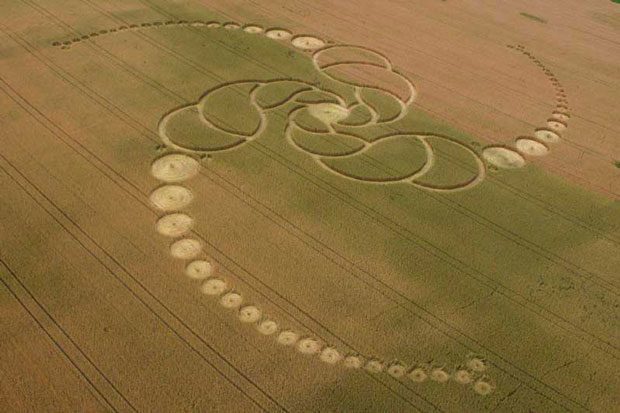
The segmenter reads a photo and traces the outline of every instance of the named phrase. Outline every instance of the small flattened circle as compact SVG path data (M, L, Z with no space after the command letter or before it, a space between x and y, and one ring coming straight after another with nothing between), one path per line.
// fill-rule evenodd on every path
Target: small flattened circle
M211 278L204 282L201 287L201 291L206 295L213 296L221 295L227 288L227 283L223 280L216 278Z
M279 40L286 40L291 38L293 34L289 31L284 29L275 28L273 29L269 29L265 34L267 37L272 39Z
M274 321L269 319L265 319L258 323L256 327L259 332L264 335L271 335L278 331L278 324Z
M202 244L198 240L190 238L183 238L173 243L170 247L170 251L171 255L175 258L186 260L194 258L201 252L202 248Z
M488 382L484 380L478 380L473 384L473 388L476 393L483 396L489 395L493 390L494 389L492 385Z
M257 322L260 318L262 314L261 310L255 306L251 305L247 305L240 308L238 315L238 319L243 323L253 323Z
M358 355L349 355L344 358L343 362L343 366L346 368L353 369L358 369L362 367L364 363L364 361L362 357Z
M526 155L533 156L543 156L548 154L549 150L547 146L540 142L536 140L527 138L518 138L515 143L515 146L518 151Z
M473 376L471 372L467 370L463 369L458 369L454 374L454 379L457 383L465 385L466 384L470 384L473 380Z
M366 362L366 363L364 367L368 372L375 373L379 373L384 370L384 366L383 362L377 359L371 359Z
M395 378L401 378L406 374L407 368L403 364L399 363L393 363L389 365L387 369L387 373L391 376Z
M174 238L184 235L192 229L194 221L190 216L182 213L171 213L173 214L166 215L162 217L157 221L156 228L158 232L162 235Z
M171 183L184 181L194 176L198 173L200 165L199 165L198 161L191 157L183 154L171 154L162 157L153 162L151 169L152 175L157 179L166 182Z
M446 383L450 378L450 376L448 372L441 368L434 368L430 373L430 379L438 383Z
M259 34L264 32L264 29L261 27L257 25L246 25L248 26L244 26L243 30L248 33L253 34Z
M209 277L213 274L213 265L209 262L205 260L196 260L191 262L186 266L185 270L185 274L189 277L193 279L201 280L205 279Z
M229 292L225 294L220 298L220 303L224 308L231 309L236 309L240 307L243 301L243 297L239 293L233 292Z
M319 359L323 362L329 364L335 364L341 361L343 357L339 351L334 347L326 347L320 352Z
M522 168L525 164L525 159L516 151L506 148L497 146L499 147L488 147L484 149L482 155L487 162L499 168L508 169Z
M420 383L426 381L428 377L428 375L423 367L416 367L409 372L408 376L410 380L416 383Z
M547 125L551 130L556 131L562 131L566 129L567 125L560 121L552 118L547 121Z
M238 23L232 22L228 22L230 23L226 23L222 26L226 29L233 30L239 29L241 27Z
M283 330L277 337L277 342L282 345L285 346L291 346L295 344L299 339L299 334L291 330Z
M325 42L317 37L311 36L303 35L301 36L297 36L293 38L291 42L294 47L304 50L315 50L325 46Z
M486 370L487 368L487 363L483 358L479 357L471 357L467 362L467 367L472 370L476 372L482 372Z
M149 198L152 204L157 208L163 211L172 211L181 209L189 205L193 199L193 195L189 189L179 185L165 185L156 189L150 194Z
M559 141L560 141L560 136L558 133L548 129L547 129L542 128L535 131L534 136L538 139L544 142L551 143L555 143Z
M318 353L321 349L321 345L319 341L315 339L310 337L306 337L299 340L297 343L296 347L299 352L306 355L313 355Z

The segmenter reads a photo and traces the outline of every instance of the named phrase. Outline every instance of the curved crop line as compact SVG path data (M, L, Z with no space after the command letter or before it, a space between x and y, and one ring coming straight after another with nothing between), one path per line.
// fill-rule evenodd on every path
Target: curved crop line
M362 95L362 88L360 87L356 87L355 90L355 96L361 104L365 106L369 111L371 115L371 119L370 124L374 125L378 123L379 119L379 115L378 113L372 105L365 101ZM358 126L359 127L363 126L367 126L367 124Z
M401 103L404 108L408 106L415 100L415 90L411 81L399 72L392 70L388 73L393 73L405 83L409 92L407 100L403 101L401 98L391 91L385 88L377 86L363 84L363 83L352 81L347 81L336 77L321 69L321 73L326 76L335 81L349 85L371 89L379 90L390 95ZM348 65L351 63L345 62L338 62L330 65L329 68ZM383 67L368 63L355 63L360 65L374 67Z
M359 60L360 61L352 60L348 60L346 61L334 62L323 66L322 65L320 70L323 71L330 68L339 66L344 65L361 65L372 66L377 67L383 69L388 69L384 66L380 64L372 62L367 62Z
M275 104L267 106L262 106L260 107L264 110L271 110L276 109L286 104L298 94L304 92L313 90L313 86L308 86L305 88L301 89L301 90L290 93L285 99ZM259 86L259 90L268 85L266 84L264 85ZM287 81L282 81L285 82L289 82ZM255 92L258 93L258 90Z
M346 108L347 106L345 101L342 97L331 91L322 89L312 85L313 91L330 95L337 101L339 105ZM301 104L310 105L315 104L301 101L296 97L295 96L296 102L297 102ZM332 103L330 102L321 102L324 103Z
M198 152L220 152L229 151L246 142L246 139L242 137L238 141L224 147L206 150L198 150L186 147L176 143L169 137L166 129L171 118L180 112L195 106L194 104L190 104L175 109L164 115L158 124L158 134L166 146L178 151L191 154Z
M342 127L353 128L358 128L358 127L371 125L372 117L372 113L370 112L370 108L366 105L360 102L355 102L347 107L350 113L358 107L364 107L368 110L371 120L360 123L345 123L350 116L338 122L338 125Z
M428 138L445 140L454 145L460 146L471 154L478 168L478 173L472 178L470 180L460 184L447 186L442 186L429 184L425 184L415 181L417 177L411 180L411 184L419 188L432 190L436 192L454 192L469 189L477 185L483 181L486 176L486 166L478 154L466 145L451 138L437 135L417 135L421 140L426 142ZM427 144L432 147L430 143Z
M353 138L361 143L362 147L354 151L336 155L320 155L308 150L296 141L292 136L292 129L295 128L302 131L318 135L332 136L332 133L326 132L320 132L309 130L299 125L296 121L292 120L286 126L284 132L285 140L294 148L310 156L314 159L318 161L320 157L333 158L350 156L364 151L369 143L357 136L350 134L343 133L342 135ZM303 105L290 112L290 118L294 117L298 111L306 109Z
M333 166L327 165L323 159L319 159L319 164L331 172L336 174L344 178L355 181L370 184L382 183L383 184L392 184L401 183L405 182L413 177L421 170L417 170L411 173L397 177L375 178L364 177L345 172Z
M202 95L198 101L197 106L199 109L199 115L202 120L211 127L223 132L236 136L240 136L249 140L253 139L264 130L266 121L265 115L256 104L256 102L251 100L252 93L262 82L246 81L242 81L238 82L235 82L219 85ZM207 104L207 99L215 92L228 87L232 87L247 84L252 84L256 86L252 89L248 95L250 99L250 104L256 108L260 118L259 125L250 133L242 133L224 128L220 126L216 126L213 121L210 120L205 113L205 109Z
M312 155L316 155L317 157L326 158L336 158L345 157L354 154L361 152L359 151L365 147L363 143L361 148L351 148L349 151L336 154L332 154L324 152L320 152L309 148L304 145L296 140L291 135L291 138L299 148L308 153ZM291 126L300 129L296 122L292 122ZM330 134L324 134L328 136Z
M335 45L327 46L317 51L313 55L313 62L318 70L324 69L327 66L319 66L318 59L321 54L330 50L341 48L358 49L372 54L378 57L385 62L386 66L380 66L389 70L393 70L391 61L388 57L379 52L363 46L346 44Z

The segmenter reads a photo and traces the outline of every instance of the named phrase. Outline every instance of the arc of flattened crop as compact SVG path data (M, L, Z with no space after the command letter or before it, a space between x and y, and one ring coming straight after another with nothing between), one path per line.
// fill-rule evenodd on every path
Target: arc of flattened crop
M168 136L167 129L168 122L181 111L189 109L196 106L195 104L188 104L172 110L163 116L158 123L158 134L164 145L175 150L180 152L193 154L197 153L218 152L222 152L229 151L246 142L246 139L241 137L238 141L224 147L206 150L194 149L185 147L176 143Z
M263 110L256 102L255 93L259 87L266 83L252 80L242 80L240 81L226 82L211 89L203 94L198 101L197 105L200 119L210 127L214 128L222 132L241 137L246 141L250 141L261 135L266 128L266 124L267 120ZM219 127L213 124L205 115L205 101L209 95L218 90L232 86L244 85L245 84L253 84L254 86L249 95L250 104L254 107L259 115L259 124L253 132L248 134L241 133Z
M392 64L388 57L379 52L363 46L356 45L342 44L338 44L322 48L314 53L312 57L314 65L319 71L327 67L331 66L331 64L321 66L318 61L320 55L328 51L340 48L341 49L345 48L363 50L361 51L367 52L376 56L385 63L385 68L391 70L392 70ZM355 62L354 63L364 63L363 61Z
M336 99L339 103L342 106L346 108L347 106L345 101L342 97L335 93L331 91L319 88L311 85L313 91L314 91L330 95ZM294 101L296 102L303 105L311 105L311 103L307 103L302 101L296 100ZM296 95L303 93L303 91L302 91L299 92L295 94L295 100L297 97ZM331 103L329 102L323 102L326 103Z
M276 79L278 80L268 81L265 82L257 88L254 94L257 93L261 89L270 85L274 83L281 82L295 82L306 86L298 91L293 92L284 99L277 103L269 106L260 106L263 110L267 111L276 109L284 105L293 99L299 94L305 92L313 90L314 86L302 81L293 80L285 79Z
M415 88L412 82L407 77L396 71L392 70L390 72L399 77L406 85L409 91L409 96L405 102L398 96L389 90L384 88L370 85L366 85L355 82L348 82L332 76L323 71L321 73L333 80L350 86L352 85L356 88L364 88L373 89L388 94L398 101L401 108L401 114L394 119L381 122L379 123L390 123L402 119L406 114L408 109L415 99L416 95ZM333 67L344 66L350 64L349 62L337 62L328 66ZM382 67L377 65L369 63L357 63L355 64L373 67Z
M413 134L401 133L395 133L393 134L385 135L370 143L354 153L338 156L326 157L328 156L315 157L321 166L331 172L350 180L358 182L390 184L409 183L427 173L434 164L434 153L431 145L419 136ZM321 158L347 158L356 155L362 155L374 146L380 142L399 138L400 137L413 137L419 139L424 146L427 158L423 166L419 169L408 174L399 177L374 179L370 178L364 178L348 174L338 170L337 168L327 165Z
M409 90L409 98L405 101L403 101L397 96L385 89L371 86L363 86L388 93L399 101L404 109L412 104L416 97L416 90L415 86L405 75L394 69L390 59L382 53L366 47L355 45L348 45L335 45L322 48L314 53L312 57L312 60L315 67L319 72L324 72L324 69L352 63L357 64L364 64L370 66L378 67L386 69L398 76L405 82ZM318 61L320 55L326 52L339 48L357 49L374 55L380 59L385 63L385 66L370 62L358 61L334 62L327 65L321 66ZM339 82L349 84L351 84L332 77L328 75L327 76ZM401 119L401 117L390 121L391 122Z
M369 123L371 125L376 125L379 119L379 114L372 105L368 104L363 98L361 94L361 88L359 87L355 87L355 92L354 92L356 99L360 102L359 104L364 106L368 109L371 116L371 119ZM368 126L368 124L361 124L363 125L359 125L359 127L366 126Z
M351 148L351 150L340 154L333 155L316 152L304 147L300 144L296 142L292 135L293 128L303 131L319 135L326 135L326 137L330 137L332 133L324 133L309 131L299 125L294 121L291 121L286 127L284 132L285 138L293 147L304 153L310 155L314 160L320 161L320 158L342 158L358 154L364 151L368 145L368 143L362 139L354 135L345 133L338 133L342 135L353 138L361 142L363 146L360 148ZM302 107L295 110L303 109Z
M462 184L447 186L439 186L419 183L414 181L417 179L422 177L420 176L412 178L409 183L414 186L421 189L437 192L456 192L473 188L483 181L486 176L486 167L480 156L475 151L464 144L447 137L435 135L416 135L432 150L432 145L427 142L427 138L436 138L445 140L455 145L462 147L472 155L478 168L478 173L470 180ZM432 163L425 172L426 174L434 165L434 155L433 153Z

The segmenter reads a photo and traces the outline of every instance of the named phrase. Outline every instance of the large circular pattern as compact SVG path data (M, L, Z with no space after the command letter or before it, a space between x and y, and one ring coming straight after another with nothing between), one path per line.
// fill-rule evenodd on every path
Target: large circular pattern
M185 272L187 276L194 279L205 280L200 289L205 295L220 296L219 302L223 307L238 310L236 314L240 322L253 324L262 335L274 335L278 330L278 325L274 320L262 318L262 311L254 305L243 305L243 296L239 293L230 291L226 293L229 288L225 281L217 278L210 278L213 273L213 265L208 261L194 258L202 251L202 242L191 238L183 238L173 243L170 247L171 254L176 258L192 260L186 267ZM321 361L330 364L342 363L344 367L351 369L363 368L369 372L374 373L385 371L394 378L401 378L407 376L414 382L422 382L429 378L440 383L445 383L450 379L451 375L439 367L428 373L420 366L408 372L407 366L399 362L388 364L378 359L371 359L367 361L359 355L349 355L344 357L338 349L330 346L324 347L316 338L308 337L300 339L299 333L291 330L283 330L277 336L275 341L285 346L294 346L301 353L311 355L318 354ZM160 218L157 222L157 231L166 236L177 238L186 235L193 227L193 219L188 215L177 211L188 205L192 200L192 193L187 189L178 185L165 185L153 191L150 197L152 203L159 209L171 213ZM198 173L200 166L196 159L180 153L174 153L155 160L151 166L151 173L155 178L168 183L180 182L191 178ZM504 168L523 167L524 161L518 153L510 149L501 147L487 147L482 156L491 164ZM336 123L349 114L349 110L345 107L329 103L313 105L310 115L327 124ZM461 384L471 384L476 392L483 395L488 394L493 390L493 386L487 381L480 379L474 383L474 376L470 370L476 371L474 367L467 365L471 370L461 369L454 373L454 380ZM525 155L540 156L548 150L547 146L537 140L526 138L519 138L516 142L516 148ZM315 50L325 47L325 42L317 37L304 35L291 38L292 46L305 50ZM548 131L561 130L568 118L567 114L561 112L559 108L548 122ZM282 29L270 29L264 34L271 39L287 39L292 37L291 33ZM196 27L219 27L219 23L187 22L182 24ZM262 27L255 25L245 25L243 31L256 34L265 32ZM223 26L230 29L236 29L242 27L235 23L228 23Z
M195 159L187 155L181 154L169 154L171 155L166 155L154 161L151 166L151 172L154 177L159 180L170 183L181 182L191 178L198 173L200 165Z
M192 202L193 198L191 191L184 187L179 185L165 185L154 190L151 194L149 198L152 204L157 208L163 211L175 211L186 207Z
M186 266L185 270L185 274L189 277L193 279L202 280L207 278L211 276L213 272L213 265L209 261L203 260L196 260L191 262Z
M194 222L190 216L182 213L173 213L162 217L157 221L156 228L161 235L174 238L184 235L192 229Z
M202 248L202 244L198 240L190 238L184 238L174 242L170 247L170 252L172 256L179 259L188 260L196 257L200 253Z
M204 282L201 287L201 291L206 295L213 296L221 295L227 288L227 283L223 280L216 278L211 278Z

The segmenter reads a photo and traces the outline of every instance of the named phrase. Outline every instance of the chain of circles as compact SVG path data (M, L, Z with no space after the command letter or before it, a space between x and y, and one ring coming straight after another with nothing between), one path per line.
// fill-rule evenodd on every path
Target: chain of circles
M508 45L507 47L521 53L542 70L555 90L556 94L555 106L545 125L534 129L533 136L521 136L516 138L513 145L492 145L484 149L483 156L490 164L498 168L520 168L526 164L524 156L538 157L546 155L550 152L550 146L561 141L562 134L567 128L570 117L567 96L564 88L553 72L539 59L522 45Z
M201 167L199 161L189 155L178 153L169 153L155 160L151 166L151 174L163 184L150 193L150 203L164 214L156 221L156 228L158 233L173 240L169 248L171 256L186 263L184 272L187 277L200 282L200 289L204 295L217 301L223 309L230 311L241 323L253 326L258 333L267 336L273 336L276 343L283 347L293 347L302 355L318 357L321 362L331 365L339 365L348 369L363 369L373 374L386 373L396 379L407 379L415 383L430 381L437 383L446 383L451 380L462 385L469 385L479 395L488 395L496 388L485 374L487 363L483 357L471 355L463 365L451 371L442 366L430 364L420 364L408 365L399 361L387 362L378 358L363 356L359 354L347 354L334 346L323 343L318 339L287 328L282 328L278 322L264 313L259 306L245 302L243 295L231 286L227 280L218 274L213 261L203 257L203 243L191 235L194 225L194 219L182 211L193 201L193 194L188 188L180 184L196 175Z
M355 353L346 353L334 346L325 344L321 340L288 328L282 328L279 323L264 313L259 306L245 302L243 295L231 286L226 279L217 273L216 266L212 260L204 257L203 244L199 239L191 236L194 226L194 219L183 211L193 202L193 193L181 183L194 177L200 170L199 161L189 155L178 153L170 153L155 160L151 166L151 174L162 183L149 196L151 203L161 214L156 223L156 229L158 233L172 240L169 249L170 256L185 262L185 276L199 282L201 291L206 296L217 301L222 308L231 312L241 323L252 326L261 335L272 336L278 345L295 349L299 353L309 357L314 356L327 365L338 365L348 369L363 369L372 374L386 373L396 379L403 380L407 379L414 383L430 381L441 384L453 381L461 385L469 386L479 395L486 396L494 391L495 386L486 374L488 363L482 356L470 355L464 363L451 371L443 366L432 363L420 363L408 365L399 361L387 362L378 358L365 356ZM53 46L66 50L84 41L101 36L122 32L164 27L191 27L222 28L230 30L242 30L251 34L262 34L274 40L287 40L298 49L312 51L324 47L327 43L318 37L307 35L293 35L290 31L280 28L264 29L257 24L242 25L233 22L223 23L212 21L159 21L125 25L77 36L70 40L52 42Z

